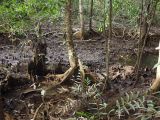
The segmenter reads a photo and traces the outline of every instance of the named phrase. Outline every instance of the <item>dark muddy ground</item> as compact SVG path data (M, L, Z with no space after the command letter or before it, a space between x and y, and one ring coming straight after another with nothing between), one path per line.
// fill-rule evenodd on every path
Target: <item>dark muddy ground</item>
M101 69L105 67L105 39L101 37L91 39L82 41L78 40L74 40L74 43L78 56L85 64L94 68L98 68ZM2 65L2 61L7 65L12 65L10 66L20 63L24 63L30 59L31 59L32 55L33 55L32 50L29 46L22 48L19 45L18 49L16 46L4 44L1 44L0 49L1 49L0 53L0 62ZM65 64L68 64L68 58L67 51L65 45L64 39L62 33L61 35L57 35L58 33L45 38L47 42L48 47L47 50L47 59L48 59L47 63L52 64L50 63L54 64L58 62L60 58L63 58L63 61L61 61ZM126 54L130 53L135 54L133 47L135 42L135 41L128 42L128 40L122 39L117 39L115 37L111 43L111 57L110 55L111 60L111 64L113 64L118 63L118 59L125 54Z
M107 101L113 103L112 99L117 96L121 95L130 90L142 89L144 90L148 88L154 76L154 71L150 69L155 63L157 58L157 54L152 54L153 53L157 53L154 49L155 46L151 46L146 48L146 54L141 62L146 64L142 65L144 69L141 70L141 80L142 80L140 85L133 89L134 80L133 79L133 67L135 63L136 52L137 50L135 44L138 42L129 38L128 39L124 38L114 37L111 43L110 59L111 71L111 79L113 79L112 84L112 90L107 92L104 97ZM43 98L41 96L39 91L35 93L30 92L25 97L21 94L26 92L26 93L30 90L31 86L30 81L29 84L24 85L14 89L5 95L5 110L10 113L14 116L15 120L28 120L34 117L36 110L41 103L44 104ZM98 36L91 39L82 41L80 40L74 40L74 43L78 56L82 61L86 65L94 71L94 72L102 74L105 72L105 40L102 36ZM32 58L33 54L31 46L27 45L24 47L22 47L23 44L15 46L10 42L6 42L7 38L2 35L0 37L0 65L6 67L10 70L14 72L18 72L26 74L27 72L27 64ZM48 110L48 109L53 112L51 114L55 117L51 120L57 120L61 117L66 118L74 114L75 106L79 106L79 102L70 92L70 88L66 85L61 85L63 86L58 86L54 89L50 91L50 95L45 99L45 103L47 101L49 106L42 105L41 109ZM46 39L48 47L47 48L47 64L50 66L58 63L60 59L63 59L62 62L63 65L68 66L68 57L62 32L58 28L43 39ZM151 57L155 56L154 60L150 60L146 62L148 51L151 55ZM66 111L63 108L63 106L72 103ZM37 120L43 119L42 117ZM40 114L46 114L44 112Z

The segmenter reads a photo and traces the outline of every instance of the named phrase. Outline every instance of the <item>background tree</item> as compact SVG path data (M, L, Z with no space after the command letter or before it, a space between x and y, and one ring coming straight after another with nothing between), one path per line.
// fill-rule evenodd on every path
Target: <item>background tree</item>
M66 24L66 43L68 51L69 60L70 66L74 68L77 67L78 61L77 56L75 52L74 47L72 35L72 16L71 18L72 14L72 0L67 0L66 5L66 20L65 18Z
M46 75L46 66L45 59L47 52L47 44L45 40L42 36L42 31L41 24L39 21L37 24L36 30L35 28L36 32L36 37L34 41L33 42L34 46L33 50L34 48L33 52L34 51L33 61L30 62L28 66L28 71L31 76L32 74L35 81L35 75L42 76Z
M90 0L90 5L89 18L89 31L92 31L92 23L93 11L93 0Z
M146 3L143 3L143 0L142 1L141 13L140 28L140 33L138 49L138 54L136 66L136 81L137 79L136 84L138 81L139 75L139 71L142 59L143 52L145 47L146 41L148 37L149 32L151 27L151 23L152 24L156 9L157 5L159 1L157 0L148 0L144 2Z
M142 33L142 22L143 18L144 6L144 2L145 1L141 0L141 7L140 18L139 29L140 33L139 38L138 44L139 42L138 47L138 54L135 69L136 67L136 78L138 81L139 73L140 61L140 57L141 47L143 42L142 41L146 32L144 32L148 29L143 29L144 31L143 32L143 36ZM143 23L145 22L146 24L146 21L143 21ZM146 27L145 24L143 24L144 26L145 27Z
M80 21L80 31L81 35L79 36L81 36L81 40L85 39L84 38L84 33L85 35L84 28L84 20L83 7L83 0L79 0L79 7Z
M109 3L109 37L107 38L106 36L106 77L105 86L108 87L109 87L109 64L110 58L109 60L110 56L110 42L112 39L112 0L110 0Z
M8 33L10 37L14 38L15 34L17 36L23 36L27 37L28 34L27 33L31 32L35 34L34 28L36 27L37 23L37 21L44 22L42 23L48 22L52 23L61 16L62 16L61 11L61 9L64 3L64 0L57 0L51 1L53 0L48 0L44 1L44 0L39 1L35 0L31 0L23 1L25 0L19 1L15 0L12 0L8 1L3 1L1 2L0 11L0 32L4 33Z

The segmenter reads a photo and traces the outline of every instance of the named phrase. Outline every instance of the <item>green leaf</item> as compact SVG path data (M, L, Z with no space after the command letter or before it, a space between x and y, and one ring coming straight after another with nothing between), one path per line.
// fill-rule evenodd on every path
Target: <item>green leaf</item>
M120 104L118 100L116 102L116 106L117 106L119 110L120 108Z
M123 98L121 96L121 101L123 106L125 106L125 102Z
M134 99L134 95L132 91L130 93L130 99Z
M80 116L88 118L94 115L90 114L92 113L87 112L79 111L81 112L77 112L74 114L78 117L82 117Z
M123 108L128 115L129 115L129 111L128 110L124 105Z
M138 99L138 100L141 106L144 107L143 101L139 98Z
M136 108L140 108L140 106L138 102L134 100L133 101L136 106Z
M122 115L121 109L119 109L117 110L118 116L119 120L121 116L121 113Z
M131 109L135 111L135 109L134 105L133 105L130 103L127 104L129 105Z
M140 93L138 90L135 97L138 98Z
M130 98L130 97L128 93L124 93L126 94L126 101L129 102Z

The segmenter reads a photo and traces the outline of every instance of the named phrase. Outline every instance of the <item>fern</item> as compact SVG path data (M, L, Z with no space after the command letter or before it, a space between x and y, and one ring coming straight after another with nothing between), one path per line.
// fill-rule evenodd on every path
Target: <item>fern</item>
M130 114L131 109L133 111L134 111L139 108L144 107L144 104L145 98L140 96L140 92L139 91L134 93L133 92L127 93L125 93L125 96L120 98L120 100L117 100L116 103L116 109L114 110L116 115L117 115L119 119L123 116L124 116L124 113L128 114L129 116Z
M134 114L138 120L139 117L142 120L149 120L155 118L160 118L160 110L159 112L160 107L159 106L155 106L155 102L154 104L153 100L146 100L145 96L140 95L140 92L131 92L129 93L125 93L125 96L120 98L120 99L116 101L116 109L113 109L110 111L108 115L110 114L110 112L114 112L118 117L120 120L121 118L121 117L125 115L125 113L128 115L130 115L130 112L131 110L136 112L137 109L137 113Z
M160 115L159 106L156 107L154 102L151 100L147 100L146 103L146 107L144 107L144 106L140 108L140 110L141 112L134 114L138 117L135 118L140 118L145 120L157 118L160 118Z
M91 80L87 77L84 81L84 85L87 86L89 86L91 84Z

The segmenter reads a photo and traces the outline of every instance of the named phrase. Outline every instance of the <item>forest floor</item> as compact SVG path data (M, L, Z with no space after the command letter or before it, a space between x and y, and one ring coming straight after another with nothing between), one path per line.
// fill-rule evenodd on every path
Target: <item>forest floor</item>
M13 86L7 90L4 94L4 109L8 117L9 118L5 120L32 120L36 117L36 120L55 120L72 118L75 119L79 117L80 119L84 120L87 115L81 113L77 114L76 111L86 110L89 107L82 108L81 104L84 102L82 98L78 97L72 93L74 87L73 83L79 83L81 81L73 78L71 78L72 82L72 85L69 81L57 86L51 90L45 97L41 96L40 90L35 92L31 86L32 85L31 81L21 80L15 83L12 83ZM142 68L140 71L140 76L139 83L134 87L135 80L134 79L134 67L136 59L136 55L137 49L136 45L137 41L130 38L120 37L114 36L111 42L110 61L110 69L111 89L104 93L103 93L102 97L107 104L112 107L116 104L116 100L128 93L132 91L134 92L138 91L142 92L147 90L155 77L155 71L151 69L157 61L158 52L154 49L158 44L157 40L147 47L145 49L144 55L142 61ZM74 40L75 49L78 56L84 65L88 66L96 75L103 79L105 75L105 39L101 36L95 36L90 39L81 41L82 40ZM27 64L32 58L33 52L30 46L22 47L22 44L17 46L13 45L8 41L7 43L5 36L0 35L0 65L6 68L14 74L27 74ZM51 31L52 33L45 36L47 43L47 65L51 67L59 63L60 59L62 59L61 64L68 67L69 66L67 50L64 41L63 34L58 27ZM134 120L135 116L121 117L122 120ZM113 115L111 120L116 120L119 118ZM84 118L80 118L82 115Z

